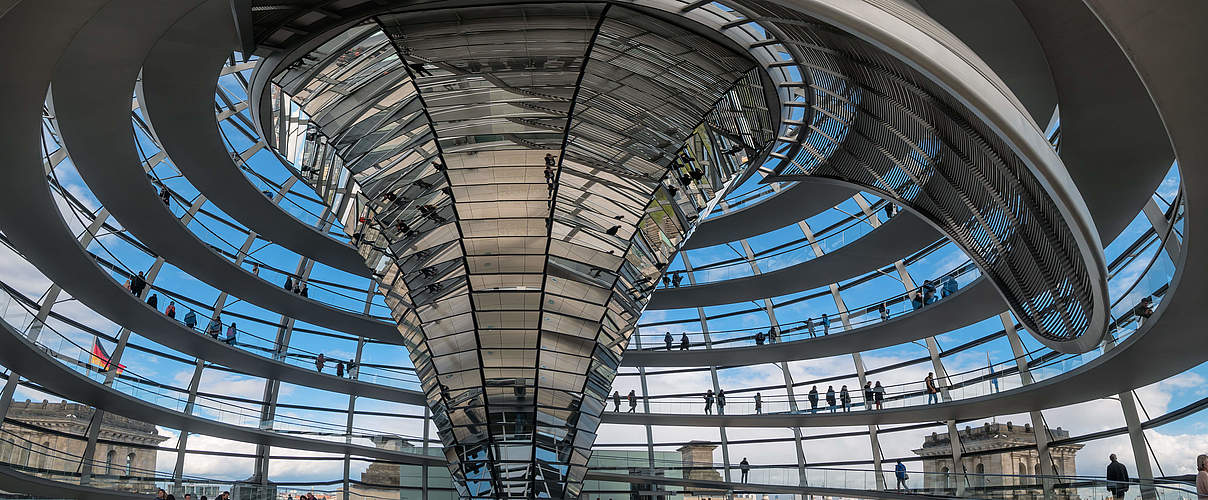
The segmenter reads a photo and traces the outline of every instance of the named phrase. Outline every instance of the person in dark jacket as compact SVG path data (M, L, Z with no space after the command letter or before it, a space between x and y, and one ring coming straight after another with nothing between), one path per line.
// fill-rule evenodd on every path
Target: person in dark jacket
M283 286L284 289L292 292L294 288L294 281L292 276L287 276L287 278Z
M830 412L833 413L836 411L836 393L832 386L828 386L828 389L825 396Z
M851 397L846 385L843 385L839 393L839 397L840 405L845 413L846 412L850 411L851 403Z
M130 292L134 295L140 297L147 285L145 280L144 273L140 271L137 275L131 278Z
M739 465L740 466L741 478L741 483L747 483L749 475L750 469L750 464L745 456L741 461Z
M762 331L758 331L760 332L757 332L754 338L756 345L764 345L765 337Z
M808 399L810 403L811 409L811 413L815 413L817 409L819 398L819 393L816 386L813 386L808 394Z
M872 382L866 382L864 389L864 402L866 410L870 410L874 409L874 393L872 387Z
M758 391L754 396L754 400L755 412L757 414L762 414L762 400L761 395Z
M184 322L187 327L194 330L197 324L197 319L194 310L189 310L184 317Z
M619 412L619 408L621 403L621 397L618 390L614 392L613 396L614 408L614 412Z
M670 351L672 350L673 338L669 331L665 333L664 340L667 350Z
M936 285L930 280L925 280L922 286L923 296L923 301L924 305L930 305L936 301Z
M1130 488L1128 484L1129 478L1126 466L1117 461L1117 457L1114 453L1109 456L1110 462L1106 469L1107 489L1115 499L1123 499L1126 491Z
M344 365L343 361L338 361L336 367L336 376L342 378L344 374Z
M724 414L724 407L726 404L725 394L724 389L720 389L716 394L716 398L718 411L719 414Z
M705 414L712 415L712 407L714 400L714 394L712 389L710 389L704 394L703 398L705 402L704 410Z
M637 400L636 391L632 389L627 396L629 406L628 413L634 413L636 410Z
M154 309L157 309L158 301L158 297L156 293L152 293L145 302Z
M688 337L686 333L681 335L680 344L680 350L683 351L689 350L690 343Z
M319 353L315 360L316 371L321 373L323 370L326 361L326 357L324 353Z

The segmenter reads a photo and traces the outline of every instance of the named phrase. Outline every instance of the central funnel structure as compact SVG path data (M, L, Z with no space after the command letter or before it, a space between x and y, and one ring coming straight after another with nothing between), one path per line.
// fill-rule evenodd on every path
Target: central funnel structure
M271 143L332 208L379 281L428 398L459 494L465 498L575 498L579 494L607 395L641 310L680 245L723 193L772 147L777 96L764 71L742 48L685 21L619 5L571 3L457 8L379 14L330 38L273 76Z

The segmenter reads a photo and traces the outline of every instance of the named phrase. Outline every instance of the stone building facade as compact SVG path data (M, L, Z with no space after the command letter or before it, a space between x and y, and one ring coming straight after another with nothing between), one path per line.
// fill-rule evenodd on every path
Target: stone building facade
M1030 424L1019 426L1009 423L988 423L976 428L966 427L958 433L963 452L962 467L953 467L951 444L948 433L933 433L925 438L922 448L912 451L923 458L923 478L910 477L909 486L916 488L920 485L929 491L956 487L960 472L969 473L968 483L970 487L992 489L1005 486L1035 486L1033 492L1037 497L1041 496L1040 480L1034 476L1042 472L1034 433ZM1076 471L1076 454L1084 445L1070 444L1050 447L1049 451L1058 475L1074 475ZM1047 430L1052 441L1068 438L1069 432L1059 428ZM1058 498L1076 498L1075 492L1054 490ZM1013 493L1018 498L1026 498L1031 495L1016 489ZM988 451L993 453L970 455ZM997 454L993 450L1003 450Z
M94 409L85 405L65 402L53 403L47 401L37 402L13 402L6 417L36 427L66 434L62 435L6 422L0 428L0 461L22 468L24 472L53 479L75 481L79 473L79 458L84 454L87 442L85 438ZM156 469L156 451L145 447L156 446L169 437L158 434L155 425L107 413L103 417L94 456L91 485L99 487L139 493L155 492L155 485L150 479Z

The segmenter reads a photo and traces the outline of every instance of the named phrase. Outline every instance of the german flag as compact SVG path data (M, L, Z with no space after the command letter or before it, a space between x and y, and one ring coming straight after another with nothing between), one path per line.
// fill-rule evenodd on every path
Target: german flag
M111 365L110 356L100 344L98 340L94 338L94 344L91 351L90 364L98 367L99 371L104 372L108 371ZM117 363L116 368L116 374L120 375L125 368L125 366Z

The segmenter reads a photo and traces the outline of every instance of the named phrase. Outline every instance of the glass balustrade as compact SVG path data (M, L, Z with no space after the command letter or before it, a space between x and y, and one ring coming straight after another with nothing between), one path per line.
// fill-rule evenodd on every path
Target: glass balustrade
M762 274L786 268L803 263L832 252L870 233L875 229L870 222L871 216L866 215L849 221L839 228L816 237L813 242L802 240L791 244L787 247L757 257L753 260L744 259L694 266L692 273L697 285L753 275L752 264L756 264ZM657 288L675 288L676 275L685 271L670 271ZM681 276L679 286L688 286Z
M846 324L840 314L808 318L804 320L782 323L775 329L767 326L743 329L710 331L707 345L702 332L674 332L671 350L682 349L681 336L686 333L690 338L688 349L742 347L758 345L762 342L768 344L803 340L852 331L901 317L914 312L921 312L965 288L981 277L981 271L969 261L936 278L934 302L923 304L921 300L923 290L922 286L877 302L850 309ZM640 339L631 340L629 349L654 350L667 350L664 333L640 333ZM955 284L946 293L943 289L942 282L951 277ZM921 298L918 304L911 299L916 296Z
M93 358L91 347L94 337L80 332L62 332L52 325L37 322L34 310L5 288L6 293L0 295L0 307L8 324L26 336L35 346L67 368L98 383L108 385L111 389L149 404L179 412L190 410L192 415L220 423L284 433L312 434L319 439L330 439L348 437L386 437L422 442L422 438L378 430L353 427L352 435L347 433L345 424L314 421L278 414L274 420L263 420L259 407L240 404L208 396L199 396L191 403L187 393L147 379L121 366L115 370L109 369Z

